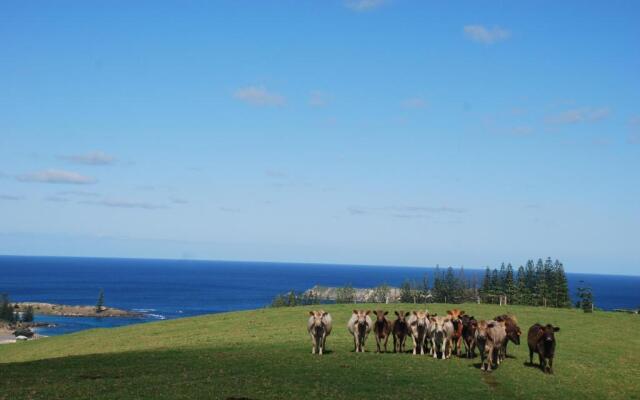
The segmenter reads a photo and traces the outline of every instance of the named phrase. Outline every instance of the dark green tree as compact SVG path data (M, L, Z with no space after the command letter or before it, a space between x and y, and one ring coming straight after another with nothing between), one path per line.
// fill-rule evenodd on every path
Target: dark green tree
M557 260L556 260L554 264L553 278L554 280L554 288L555 292L554 295L555 307L570 307L571 305L569 294L568 281L564 269L563 264Z
M415 303L416 298L415 297L413 289L412 291L412 286L410 281L405 279L401 286L400 287L400 302L405 303Z
M0 295L0 320L7 322L14 322L15 320L14 314L14 310L9 298L8 294L4 293Z
M577 289L577 293L579 300L577 306L582 309L585 313L589 313L593 312L594 305L593 301L593 296L592 292L591 287L586 285L585 281L580 281L580 285Z
M348 284L344 286L344 287L336 289L336 303L353 303L355 299L355 289L350 285L352 284Z
M516 296L517 290L514 278L513 266L509 263L506 268L504 280L504 294L506 294L509 303L517 304L517 300Z
M103 311L104 303L104 290L102 289L101 288L99 294L95 309L97 314Z
M33 322L34 320L34 310L32 306L27 306L22 316L22 321L25 322Z

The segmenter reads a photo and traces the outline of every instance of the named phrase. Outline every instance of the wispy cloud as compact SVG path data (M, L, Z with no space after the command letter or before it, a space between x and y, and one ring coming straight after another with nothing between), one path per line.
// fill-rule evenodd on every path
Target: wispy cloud
M345 6L356 12L364 12L373 10L378 8L389 2L386 0L345 0Z
M114 200L104 199L106 200L90 201L91 200L84 201L80 201L79 204L83 204L101 206L115 208L142 209L149 210L153 210L167 208L166 206L146 202L123 200Z
M182 205L190 203L189 202L188 200L180 198L171 198L170 201L174 204L178 204Z
M640 144L640 116L633 116L629 121L629 133L626 141L630 144Z
M415 97L406 99L402 102L402 106L405 108L412 109L419 109L426 108L428 105L427 101L420 97Z
M322 107L327 105L329 101L328 95L325 93L321 91L312 91L309 96L309 105L313 107Z
M395 217L398 218L424 218L432 215L441 214L459 214L466 213L465 209L446 206L432 207L434 206L394 206L373 208L369 207L353 206L347 207L347 212L351 215L365 215L370 214Z
M490 28L488 28L482 25L466 25L463 29L465 36L471 40L476 42L485 44L489 45L494 43L508 39L511 35L510 31L503 28L497 26Z
M44 199L44 200L50 202L58 202L56 203L69 202L70 200L70 199L65 197L59 196L49 196Z
M13 201L15 201L24 200L24 196L19 195L1 194L0 195L0 200Z
M287 178L288 176L289 175L285 172L280 170L274 169L268 169L265 171L265 175L271 178Z
M86 184L92 184L97 182L94 178L82 175L78 173L67 171L50 169L42 171L24 174L16 176L16 180L23 182L45 183L56 184L75 184L79 185Z
M110 165L114 163L116 159L112 156L99 151L82 154L70 155L62 155L57 158L59 158L75 164L89 165L94 166Z
M248 104L258 106L282 106L285 102L285 98L277 93L271 92L262 86L247 86L236 90L233 95L233 97Z
M100 194L96 192L82 191L76 191L73 190L69 191L63 191L56 193L60 196L70 196L89 197L98 197L101 195Z
M219 210L223 212L230 213L240 213L242 210L238 208L228 207L219 207Z
M579 108L567 110L547 117L546 122L550 124L559 125L569 124L588 123L598 122L607 118L610 116L610 109L607 107L594 108L586 107L584 108Z

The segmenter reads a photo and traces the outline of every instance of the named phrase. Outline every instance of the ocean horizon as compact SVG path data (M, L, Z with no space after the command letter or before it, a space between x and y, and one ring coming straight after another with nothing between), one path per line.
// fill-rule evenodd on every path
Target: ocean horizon
M104 289L106 306L142 312L143 318L129 318L111 317L105 318L37 316L37 321L55 324L56 328L39 328L39 334L56 335L89 329L119 326L151 321L267 307L276 295L293 290L299 293L316 285L333 286L373 287L385 283L391 286L399 286L405 279L421 281L426 273L432 283L435 267L375 266L362 265L232 261L65 257L22 256L0 256L0 293L8 293L12 301L30 301L74 305L91 305L96 303L100 289ZM571 299L575 302L576 290L581 281L592 287L596 307L606 310L634 308L640 306L640 276L575 273L567 273ZM467 278L476 276L481 283L485 268L464 268Z

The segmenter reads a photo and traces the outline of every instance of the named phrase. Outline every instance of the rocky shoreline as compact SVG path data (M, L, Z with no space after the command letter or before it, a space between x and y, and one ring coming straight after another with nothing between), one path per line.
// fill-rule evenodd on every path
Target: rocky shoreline
M28 307L32 307L35 315L47 315L69 317L119 317L136 318L143 317L144 314L137 312L102 306L99 311L95 306L80 306L66 305L38 302L21 302L13 304L16 312L25 312Z

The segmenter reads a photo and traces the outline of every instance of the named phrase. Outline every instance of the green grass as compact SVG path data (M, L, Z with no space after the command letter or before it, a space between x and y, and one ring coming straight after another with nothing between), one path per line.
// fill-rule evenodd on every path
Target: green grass
M306 331L307 311L313 307L270 309L212 315L109 329L94 330L29 342L0 346L0 399L40 398L44 399L103 398L194 399L198 398L303 399L416 398L508 398L625 399L640 398L640 318L636 315L600 312L590 315L574 310L569 310L465 304L461 308L478 318L488 318L507 312L516 314L524 332L534 322L551 323L560 327L553 376L542 374L540 370L524 365L528 358L527 345L509 346L510 358L491 374L478 370L479 359L434 360L430 357L405 354L375 354L375 338L369 337L366 354L351 353L353 343L345 327L353 305L325 306L333 315L334 329L327 342L329 353L322 356L311 356L311 343ZM451 306L430 304L429 311L441 313ZM387 305L382 309L414 309L413 305Z

